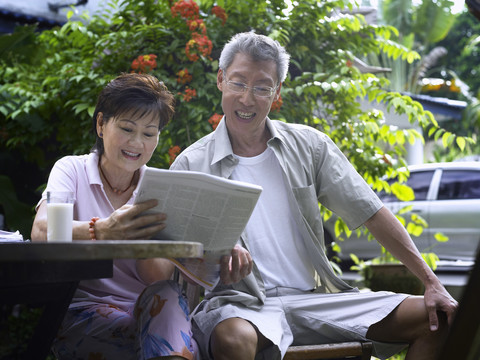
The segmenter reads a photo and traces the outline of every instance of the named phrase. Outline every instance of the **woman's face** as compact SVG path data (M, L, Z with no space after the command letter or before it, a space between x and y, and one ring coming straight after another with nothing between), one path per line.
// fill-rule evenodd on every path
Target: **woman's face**
M116 167L130 172L134 172L149 161L158 143L159 133L159 118L153 114L149 114L141 118L134 117L129 114L123 114L111 119L104 124L103 114L99 113L97 120L97 133L103 138L104 148L103 161L102 165Z

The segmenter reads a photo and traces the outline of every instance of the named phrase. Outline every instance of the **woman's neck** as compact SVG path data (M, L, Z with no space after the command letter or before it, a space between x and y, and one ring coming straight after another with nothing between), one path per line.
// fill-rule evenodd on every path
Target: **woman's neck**
M133 188L137 180L138 182L137 170L132 173L127 174L127 173L123 176L118 176L112 172L109 172L105 163L101 158L98 166L101 178L105 188L109 189L113 193L117 195L121 195L127 192Z

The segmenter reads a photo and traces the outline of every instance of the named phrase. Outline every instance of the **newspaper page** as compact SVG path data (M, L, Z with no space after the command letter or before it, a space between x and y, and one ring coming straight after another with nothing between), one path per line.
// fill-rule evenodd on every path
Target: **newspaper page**
M219 278L220 260L221 256L230 254L246 225L262 191L261 187L256 185L227 179L199 172L189 171L179 171L151 168L147 168L141 181L135 203L157 198L159 204L150 211L167 213L166 228L156 235L154 239L191 241L203 243L204 249L204 257L200 259L171 259L187 277L206 288L211 289L215 286Z

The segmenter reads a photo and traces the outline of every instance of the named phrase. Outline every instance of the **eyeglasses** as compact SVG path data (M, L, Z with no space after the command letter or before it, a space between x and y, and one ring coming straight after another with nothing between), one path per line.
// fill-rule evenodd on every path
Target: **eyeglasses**
M228 80L226 72L224 72L225 76L225 82L229 90L235 93L241 94L245 93L248 89L252 90L254 95L258 97L262 97L266 98L270 97L274 94L278 87L278 86L273 88L268 86L256 86L252 87L248 86L244 83Z

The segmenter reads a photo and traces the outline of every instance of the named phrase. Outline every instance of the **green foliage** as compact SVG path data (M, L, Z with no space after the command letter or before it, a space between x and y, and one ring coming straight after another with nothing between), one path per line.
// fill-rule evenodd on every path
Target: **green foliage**
M4 213L6 218L10 219L9 223L12 228L18 230L22 235L29 234L31 225L30 216L32 209L32 207L18 200L11 180L6 176L0 175L0 187L3 191L0 191L0 202L3 206Z
M480 132L480 75L480 65L478 61L478 57L480 52L480 23L470 12L466 11L459 14L452 29L445 38L438 44L449 49L449 55L442 58L440 65L432 76L441 78L445 78L455 83L458 87L458 93L447 92L449 98L467 101L468 104L462 115L462 121L456 121L445 125L446 129L460 135L469 136L475 141L462 144L464 152L460 153L456 148L452 149L439 148L435 150L434 156L437 161L449 161L464 156L480 154L480 143L477 138Z
M411 93L419 93L421 89L420 80L425 76L425 72L434 66L440 57L445 54L441 51L434 53L429 53L430 47L445 38L454 24L456 17L451 10L454 4L451 0L426 1L398 0L379 0L380 23L392 25L398 30L393 39L415 54L416 56L405 57L385 56L385 54L369 54L369 61L373 64L377 64L393 70L385 75L390 81L390 90L405 91Z
M440 70L450 69L464 82L475 97L480 98L480 64L478 60L480 53L480 48L479 44L480 38L480 22L469 11L464 11L458 15L452 28L444 39L437 44L444 47L449 50L449 56L442 57Z
M191 30L190 19L174 13L170 8L186 5L180 1L152 0L123 2L114 0L107 3L102 14L76 21L71 20L61 27L35 34L21 28L16 31L27 36L13 35L24 40L21 46L3 46L0 70L0 124L1 150L17 150L27 161L40 168L47 174L56 159L63 156L88 152L94 142L90 132L92 115L98 93L108 81L123 72L139 71L131 67L142 55L156 55L156 65L146 70L163 81L177 98L176 113L173 120L162 133L159 145L150 165L166 168L174 155L213 129L208 120L215 114L221 114L221 95L216 86L218 59L223 44L236 32L253 30L272 37L284 45L292 56L288 77L282 88L282 107L270 113L272 118L309 125L329 134L367 181L375 187L383 187L380 176L395 173L397 167L404 165L405 145L423 137L418 131L398 129L385 125L385 115L377 110L362 111L358 102L361 98L384 103L388 109L407 116L411 123L417 122L435 134L441 131L432 115L409 97L387 90L389 82L372 74L361 74L352 64L353 57L382 52L398 58L415 59L415 53L391 40L398 32L391 26L368 25L362 16L338 11L352 6L349 2L340 0L324 2L304 0L289 8L289 2L279 0L261 1L248 0L240 2L229 0L215 2L226 10L226 21L214 11L214 1L199 0L198 18L205 26L204 48L186 51L188 46L200 46L199 36L203 36L202 27ZM25 55L25 46L31 50L30 55ZM4 36L0 44L9 43ZM207 47L211 40L211 52ZM446 144L452 143L448 137Z

